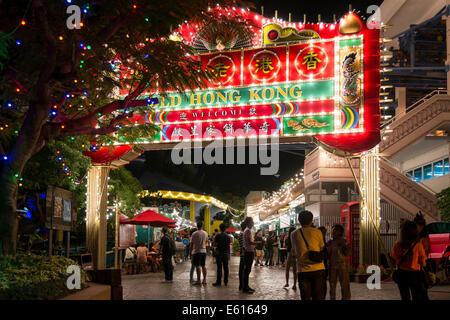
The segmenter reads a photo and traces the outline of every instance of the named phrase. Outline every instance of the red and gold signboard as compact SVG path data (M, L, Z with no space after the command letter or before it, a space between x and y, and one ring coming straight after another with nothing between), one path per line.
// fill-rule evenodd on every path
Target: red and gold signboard
M199 55L202 66L211 70L216 76L207 89L191 91L183 94L171 92L163 97L154 92L151 97L158 96L159 104L149 107L148 114L135 116L135 122L150 122L161 127L161 133L147 143L164 143L182 140L207 140L231 137L259 135L277 135L282 143L284 138L300 137L313 134L320 140L341 150L357 153L373 148L379 141L379 37L378 29L369 29L361 23L361 29L350 33L344 25L334 24L298 24L280 25L274 21L246 11L243 15L261 28L262 37L258 46L217 51ZM185 31L190 29L183 25L178 32L188 42L196 37ZM143 106L150 96L140 97ZM360 20L354 13L352 18Z

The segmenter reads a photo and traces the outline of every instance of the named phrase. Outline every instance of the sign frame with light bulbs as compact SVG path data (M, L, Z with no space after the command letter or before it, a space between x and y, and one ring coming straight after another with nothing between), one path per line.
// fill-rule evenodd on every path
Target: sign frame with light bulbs
M351 153L359 153L370 149L380 142L379 79L379 30L364 25L357 15L352 12L345 15L338 24L315 23L309 24L280 22L276 19L267 19L254 13L246 12L248 18L259 26L259 43L251 47L198 54L198 58L204 68L210 68L217 76L206 89L182 92L167 92L163 95L156 91L147 93L137 100L146 106L149 98L158 98L158 103L151 106L147 114L134 115L132 120L136 123L152 123L160 128L160 132L150 139L139 139L141 144L158 145L148 149L170 148L180 141L207 141L232 138L246 138L254 136L277 137L283 142L311 142L312 136L332 147ZM180 26L177 33L185 42L189 42L194 36L187 25ZM280 34L271 41L267 36L277 30ZM217 83L223 78L223 83Z

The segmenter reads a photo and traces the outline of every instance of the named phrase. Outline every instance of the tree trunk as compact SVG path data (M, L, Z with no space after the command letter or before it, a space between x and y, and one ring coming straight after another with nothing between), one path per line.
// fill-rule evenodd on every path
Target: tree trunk
M31 103L30 111L34 109L34 112L29 112L26 117L18 137L8 155L9 159L3 162L0 168L0 185L2 189L0 193L0 248L4 249L0 251L0 255L12 255L16 254L17 234L18 230L17 209L18 180L21 176L25 165L32 156L40 150L35 147L40 134L41 129L46 117L49 103L45 104L37 104Z
M0 193L0 255L11 255L15 254L16 250L18 223L16 210L17 192L17 185L15 175L5 166L1 172L0 183L2 190Z

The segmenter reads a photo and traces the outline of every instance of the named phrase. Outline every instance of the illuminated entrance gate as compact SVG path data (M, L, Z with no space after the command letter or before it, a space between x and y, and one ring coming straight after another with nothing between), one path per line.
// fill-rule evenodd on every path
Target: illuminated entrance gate
M181 141L204 145L211 141L237 139L247 140L251 137L275 137L282 143L316 142L349 155L360 154L375 147L380 140L379 127L380 116L379 107L379 29L370 29L353 13L348 14L338 23L331 24L319 23L313 24L289 23L267 18L247 10L237 9L242 18L253 21L254 35L252 39L236 39L227 46L208 43L203 36L206 26L197 30L189 24L181 25L172 36L204 52L197 57L204 68L209 68L217 77L210 82L207 90L195 90L182 93L169 91L164 97L158 92L148 92L134 102L135 106L149 106L149 113L134 115L132 121L136 123L152 123L160 127L159 133L150 138L143 137L134 149L126 145L103 147L99 152L86 152L98 166L94 166L89 175L88 190L104 190L101 168L106 165L118 166L126 163L138 156L144 150L171 148ZM88 195L88 220L87 229L88 245L92 252L99 252L103 250L97 240L91 241L97 234L95 221L102 221L103 207L102 193L97 191L98 196ZM366 202L365 210L371 214L378 214L379 202L377 195L378 185L377 175L366 174L362 186L362 197ZM369 224L361 229L361 236L365 241L363 255L367 252L369 259L363 256L361 262L377 263L378 241L371 236L373 228L378 228L377 224ZM158 104L149 104L150 98L158 97ZM376 170L376 166L368 163L365 170ZM100 268L104 266L101 258L96 265ZM224 14L234 9L221 9Z

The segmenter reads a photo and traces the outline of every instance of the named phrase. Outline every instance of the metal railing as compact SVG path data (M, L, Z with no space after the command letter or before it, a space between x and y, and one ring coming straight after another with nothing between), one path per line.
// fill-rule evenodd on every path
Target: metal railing
M432 97L436 95L444 94L447 95L449 91L445 90L434 90L415 102L409 106L402 112L396 115L387 121L381 126L380 131L384 131L395 121L400 118L401 118L414 108L428 100Z

